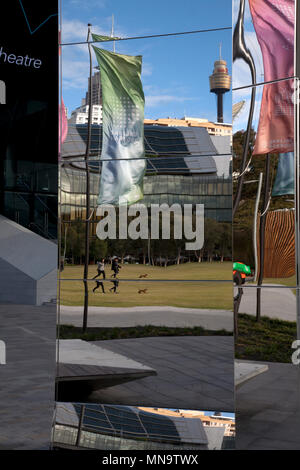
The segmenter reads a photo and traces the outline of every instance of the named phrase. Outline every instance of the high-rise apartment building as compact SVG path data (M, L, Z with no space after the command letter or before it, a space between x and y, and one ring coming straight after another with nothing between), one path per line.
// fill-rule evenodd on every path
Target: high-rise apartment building
M76 124L76 125L83 124L87 124L88 122L89 105L84 105L75 109L71 114L70 122ZM93 104L92 107L92 124L98 124L98 125L102 124L102 106L98 104Z
M92 77L91 83L92 95L92 105L100 105L102 101L102 96L100 84L100 71L96 71ZM89 101L89 89L86 93L86 96L83 104L88 105Z

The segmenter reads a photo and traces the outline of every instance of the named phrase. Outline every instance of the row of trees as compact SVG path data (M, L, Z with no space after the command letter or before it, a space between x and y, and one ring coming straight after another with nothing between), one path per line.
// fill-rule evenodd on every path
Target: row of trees
M231 259L232 228L230 223L224 223L218 222L212 219L205 219L204 230L204 244L202 250L192 251L185 250L186 239L174 239L172 229L171 232L171 238L167 240L160 239L156 240L133 239L111 239L101 240L93 235L90 240L90 257L89 262L94 263L101 258L109 259L115 256L120 257L122 262L137 262L143 264L149 263L155 265L166 266L170 264L177 264L189 261L207 261ZM62 223L61 238L62 244L62 248L61 252L62 258L73 264L82 264L84 261L84 248L85 232L84 223L80 220L76 221Z

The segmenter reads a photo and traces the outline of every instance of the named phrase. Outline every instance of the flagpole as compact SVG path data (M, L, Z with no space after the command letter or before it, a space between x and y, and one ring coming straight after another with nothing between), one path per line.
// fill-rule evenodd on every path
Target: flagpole
M241 59L248 64L251 74L252 84L256 84L256 69L253 57L245 42L244 31L244 22L245 0L240 0L240 9L233 36L233 62L237 59ZM252 124L255 104L256 87L253 85L251 92L250 110L249 111L247 127L243 148L242 160L241 162L239 179L238 180L237 187L233 204L232 215L233 219L238 208L241 197L245 173L246 164L249 147Z
M88 24L88 32L87 39L88 45L90 66L89 77L89 91L88 98L89 96L88 104L89 108L88 112L87 135L85 158L86 176L86 209L85 232L85 252L84 275L84 302L83 321L83 325L82 329L84 333L87 329L88 311L88 303L89 299L88 292L88 279L89 257L89 248L90 226L90 182L89 159L90 150L91 134L92 106L92 58L90 42L89 43L91 32L91 24Z
M257 222L258 208L260 199L262 183L263 174L264 173L260 172L258 186L254 212L253 231L253 247L254 253L255 265L254 282L258 281L257 280L258 272L258 266L257 245Z
M264 273L264 261L265 239L265 229L266 215L268 208L269 201L270 183L270 155L269 152L266 156L265 166L264 185L264 194L263 205L261 214L260 219L260 230L259 234L260 240L260 249L259 270L259 274L257 284L257 293L256 316L256 321L259 321L261 316L261 287L263 279Z

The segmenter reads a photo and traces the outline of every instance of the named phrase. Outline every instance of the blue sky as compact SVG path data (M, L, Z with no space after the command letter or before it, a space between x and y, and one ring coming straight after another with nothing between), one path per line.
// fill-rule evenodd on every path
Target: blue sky
M116 42L116 52L126 54L143 56L143 68L142 79L146 101L145 118L175 117L180 118L184 116L201 117L216 121L216 96L209 92L209 76L213 70L214 61L219 58L219 44L222 43L222 58L226 60L231 75L231 30L172 37L135 40ZM93 33L109 35L111 30L111 19L114 14L116 36L127 37L223 27L231 26L232 20L231 0L153 0L149 2L138 0L62 0L62 42L86 41L87 23L91 23ZM62 47L62 94L69 113L79 105L86 92L89 67L87 45ZM224 103L224 122L231 122L231 93L226 93ZM105 44L100 46L112 51L112 43ZM93 53L93 65L97 64Z
M222 416L231 418L235 419L235 415L234 413L222 412L221 413ZM206 411L205 414L207 416L211 416L216 412L214 411Z
M257 83L264 81L264 74L263 61L261 51L253 25L248 0L246 0L245 14L244 19L244 32L246 45L251 52L256 66L256 79ZM250 104L251 92L251 88L246 88L238 91L233 91L233 104L243 100L245 104L242 110L239 114L237 118L233 123L233 133L241 129L246 129ZM232 87L236 88L252 84L250 70L247 64L243 60L239 59L234 62L232 69L233 77ZM258 123L263 86L259 86L256 90L255 110L254 111L253 126L256 130ZM240 0L232 0L233 12L233 24L235 25L238 15Z

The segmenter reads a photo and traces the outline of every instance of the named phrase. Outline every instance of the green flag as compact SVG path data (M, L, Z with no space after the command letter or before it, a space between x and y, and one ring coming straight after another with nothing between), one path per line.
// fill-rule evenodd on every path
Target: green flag
M102 114L103 118L102 135L102 146L101 159L103 159L100 183L100 191L98 199L98 205L119 205L132 204L143 198L143 179L146 167L146 163L144 147L144 95L141 80L141 73L142 57L117 54L97 48L93 46L100 69L100 76L102 92Z
M93 41L99 42L103 42L108 41L122 39L118 37L107 36L92 34L92 37Z

